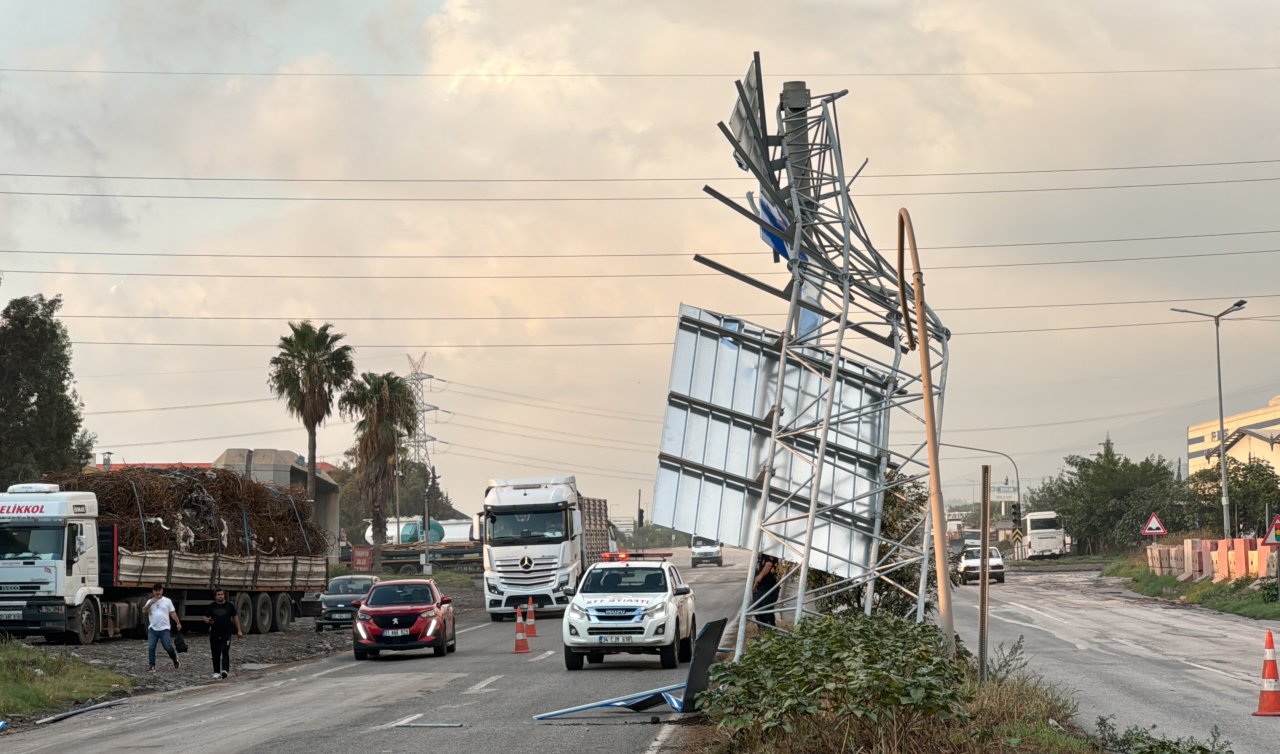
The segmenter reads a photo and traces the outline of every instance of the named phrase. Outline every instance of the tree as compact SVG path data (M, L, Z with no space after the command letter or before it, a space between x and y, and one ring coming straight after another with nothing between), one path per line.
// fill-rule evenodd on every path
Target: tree
M1280 512L1280 478L1267 460L1252 458L1244 463L1228 455L1228 489L1233 527L1238 532L1254 529L1258 536L1263 536L1270 524L1270 517ZM1217 519L1206 518L1205 525L1218 528L1221 518L1221 488L1220 469L1215 465L1190 475L1187 485L1202 507L1216 513Z
M394 473L401 437L411 434L416 429L417 415L415 397L407 381L393 373L378 374L367 372L351 383L340 398L339 407L344 417L357 418L356 429L357 468L360 478L360 500L371 515L375 545L375 561L379 560L380 545L385 544L386 524L385 502L394 496Z
M82 428L82 405L74 388L74 378L71 369L71 345L65 326L55 317L63 301L59 295L47 300L42 294L11 300L0 315L0 490L12 483L30 480L45 472L75 470L91 462L94 437Z
M1140 531L1150 515L1155 512L1169 530L1197 529L1204 521L1205 512L1184 485L1177 480L1173 466L1160 457L1154 455L1136 463L1118 452L1108 437L1102 444L1102 450L1092 456L1069 455L1065 460L1066 469L1057 477L1029 491L1025 512L1051 510L1056 512L1073 541L1073 552L1104 553L1136 544L1141 538Z
M301 420L308 434L307 473L307 495L314 501L316 491L316 430L332 413L335 393L348 384L354 375L353 348L347 345L338 345L344 334L332 332L332 324L326 323L317 329L308 319L300 323L289 322L291 334L280 337L279 353L271 359L268 385L277 398L285 400L289 414Z

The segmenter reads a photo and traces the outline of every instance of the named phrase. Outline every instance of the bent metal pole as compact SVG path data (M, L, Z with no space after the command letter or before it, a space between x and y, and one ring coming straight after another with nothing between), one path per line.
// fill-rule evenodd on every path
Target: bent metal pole
M946 519L943 500L939 464L939 430L936 418L924 293L924 282L912 223L908 211L901 207L898 216L898 262L899 298L910 348L918 348L921 361L921 373L929 471L929 485L935 570L937 583L939 624L952 651L956 647L947 556L948 552L944 523ZM912 335L910 313L907 305L904 275L905 253L904 241L909 243L913 268L912 280L918 337Z

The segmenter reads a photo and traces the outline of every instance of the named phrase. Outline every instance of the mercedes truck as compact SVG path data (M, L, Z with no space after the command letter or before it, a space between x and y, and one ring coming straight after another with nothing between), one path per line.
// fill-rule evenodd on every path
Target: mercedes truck
M607 500L580 496L574 475L536 478L494 479L487 484L482 512L477 516L476 529L482 540L486 608L492 620L497 622L514 615L517 607L532 603L538 609L561 613L572 599L563 593L566 586L576 587L587 567L600 560L603 553L615 550L615 536L608 518Z

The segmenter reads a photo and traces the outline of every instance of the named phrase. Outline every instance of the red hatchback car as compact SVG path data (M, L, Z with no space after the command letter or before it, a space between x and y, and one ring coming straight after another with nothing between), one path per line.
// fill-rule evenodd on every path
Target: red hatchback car
M456 650L456 629L451 598L441 595L433 580L413 579L379 582L361 599L351 603L358 611L353 624L353 652L356 660L364 660L381 652L432 648L437 657Z

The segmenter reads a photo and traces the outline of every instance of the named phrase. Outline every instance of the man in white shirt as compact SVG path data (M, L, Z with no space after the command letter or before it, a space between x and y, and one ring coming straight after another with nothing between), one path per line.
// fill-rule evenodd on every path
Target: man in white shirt
M143 611L148 615L148 654L149 672L155 672L156 652L156 645L159 641L172 660L175 670L181 666L171 638L171 625L175 625L180 632L182 627L174 606L171 600L164 596L164 586L158 583L153 585L152 596L143 606Z

